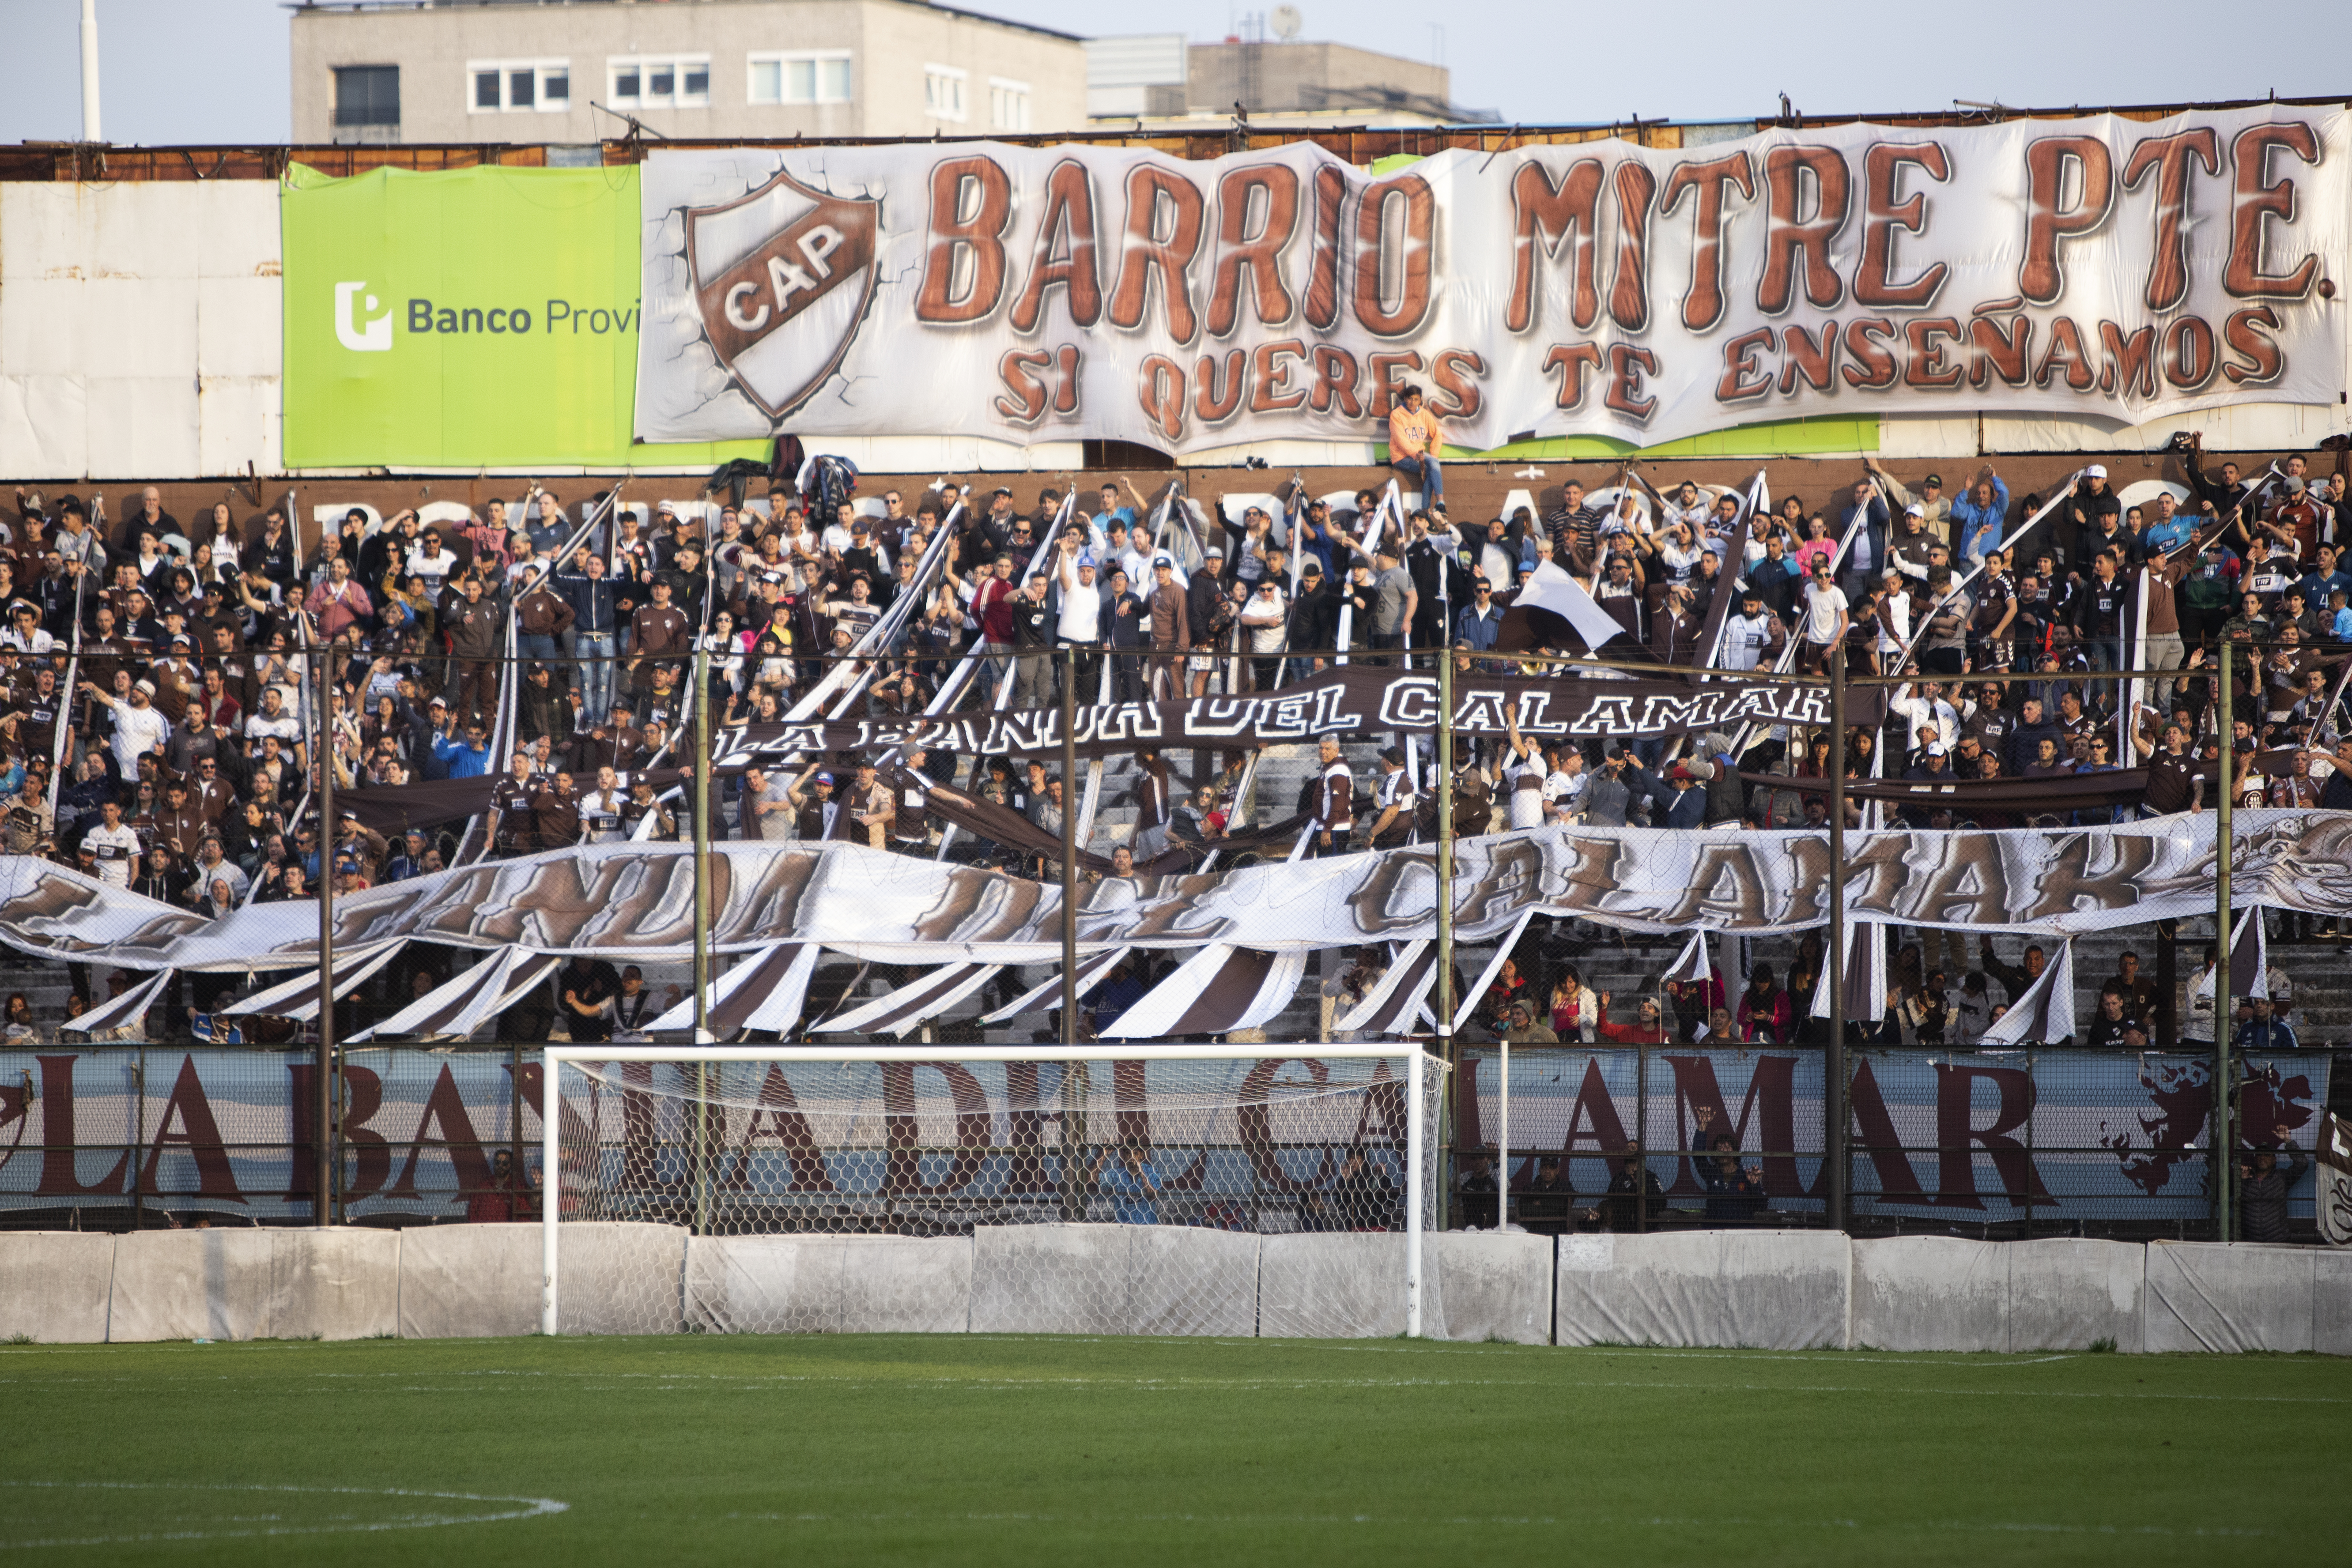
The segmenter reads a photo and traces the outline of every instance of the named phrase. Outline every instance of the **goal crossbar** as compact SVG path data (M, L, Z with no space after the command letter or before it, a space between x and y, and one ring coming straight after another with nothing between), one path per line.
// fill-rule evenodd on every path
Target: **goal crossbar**
M541 1333L553 1337L560 1333L559 1287L562 1208L561 1080L564 1064L589 1062L746 1063L760 1062L857 1063L1206 1061L1300 1060L1385 1060L1403 1062L1406 1113L1405 1297L1407 1333L1417 1338L1423 1333L1423 1173L1429 1168L1424 1088L1428 1060L1417 1042L1299 1042L1287 1047L1160 1043L1068 1046L907 1045L733 1046L683 1044L549 1044L542 1050Z

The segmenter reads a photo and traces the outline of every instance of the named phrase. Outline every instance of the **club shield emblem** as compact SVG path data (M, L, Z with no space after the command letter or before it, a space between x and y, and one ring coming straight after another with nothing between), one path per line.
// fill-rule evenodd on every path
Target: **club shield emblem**
M782 173L733 203L685 211L684 225L688 265L702 324L716 354L745 395L771 419L782 418L812 394L841 363L874 293L880 202L873 199L835 197Z

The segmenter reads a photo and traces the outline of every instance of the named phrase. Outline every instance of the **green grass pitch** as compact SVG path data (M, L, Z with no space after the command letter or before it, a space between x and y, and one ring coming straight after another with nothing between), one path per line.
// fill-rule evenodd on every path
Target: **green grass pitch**
M1354 1342L1115 1340L941 1336L318 1343L0 1347L0 1554L12 1562L616 1563L2282 1563L2340 1561L2352 1362L2319 1358L1747 1353Z

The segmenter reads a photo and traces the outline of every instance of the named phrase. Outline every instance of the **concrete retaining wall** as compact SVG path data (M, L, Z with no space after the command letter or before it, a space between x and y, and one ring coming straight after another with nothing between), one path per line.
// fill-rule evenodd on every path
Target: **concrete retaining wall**
M2151 1352L2308 1351L2315 1348L2314 1302L2317 1271L2314 1249L2252 1243L2212 1244L2157 1242L2146 1247L2146 1349Z
M102 1343L106 1340L116 1240L112 1235L69 1232L0 1232L0 1340L23 1336L42 1343Z
M1637 1235L1577 1235L1559 1238L1556 1285L1556 1340L1559 1344L1622 1343L1795 1349L1847 1345L1851 1243L1843 1234L1810 1231L1725 1231Z
M972 1332L1249 1336L1255 1333L1261 1282L1260 1237L1205 1228L1085 1224L977 1228L971 1246L970 1326Z
M401 1236L389 1230L217 1228L132 1233L116 1239L107 1337L121 1342L190 1339L316 1338L341 1340L392 1335L397 1329Z
M882 1236L691 1237L688 1244L685 1289L688 1321L695 1328L721 1333L965 1333L970 1313L973 1243L961 1238L921 1239Z
M1951 1350L2006 1352L2010 1347L2010 1266L2005 1244L1942 1237L1919 1236L1853 1242L1851 1345L1896 1351Z
M1260 1250L1258 1333L1263 1337L1382 1338L1402 1335L1408 1322L1403 1272L1404 1237L1397 1234L1307 1234L1264 1236Z
M2039 1350L2084 1351L2102 1341L2111 1342L2119 1352L2137 1354L2144 1349L2145 1246L2098 1239L2052 1238L2003 1244L2009 1266L2009 1350L2018 1353Z
M543 1258L541 1227L534 1223L419 1227L401 1232L398 1333L404 1338L521 1336L539 1332L541 1315Z
M1550 1238L1514 1232L1439 1232L1424 1236L1423 1333L1430 1338L1478 1342L1495 1340L1538 1344L1549 1343L1553 1313L1553 1242Z
M683 1227L640 1222L587 1221L563 1225L560 1238L558 1289L559 1330L564 1334L646 1334L680 1333L684 1323L684 1276L688 1233Z
M2309 1351L2352 1355L2352 1252L2247 1244L2126 1243L2059 1239L2000 1244L1926 1236L1860 1241L1817 1231L1723 1231L1550 1239L1515 1233L1433 1233L1425 1238L1423 1333L1437 1339L1804 1349L1865 1346L1905 1351L2084 1351L2104 1341L2125 1352ZM1401 1234L1252 1235L1187 1228L1088 1224L982 1228L971 1239L806 1236L693 1238L673 1226L593 1221L566 1227L561 1254L563 1333L966 1333L1393 1338L1406 1324ZM541 1231L530 1224L425 1228L397 1231L232 1228L106 1235L0 1231L0 1334L51 1343L265 1338L457 1337L530 1334L540 1323Z

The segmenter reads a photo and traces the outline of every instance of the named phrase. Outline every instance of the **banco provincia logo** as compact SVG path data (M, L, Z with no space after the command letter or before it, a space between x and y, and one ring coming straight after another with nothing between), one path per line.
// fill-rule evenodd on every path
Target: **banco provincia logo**
M731 203L684 212L686 262L701 324L717 357L747 397L771 419L780 418L812 394L840 366L875 292L880 201L836 196L780 172L765 184Z
M387 307L377 314L381 302L376 295L367 292L366 281L337 282L334 294L334 324L337 340L345 349L359 352L389 351L393 346L394 330L393 313Z

